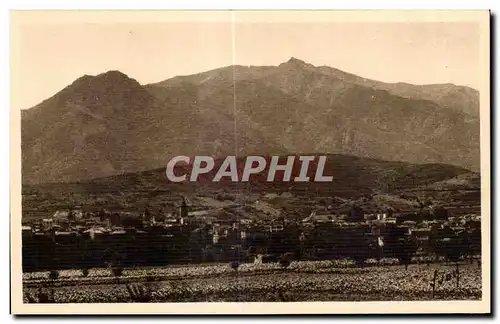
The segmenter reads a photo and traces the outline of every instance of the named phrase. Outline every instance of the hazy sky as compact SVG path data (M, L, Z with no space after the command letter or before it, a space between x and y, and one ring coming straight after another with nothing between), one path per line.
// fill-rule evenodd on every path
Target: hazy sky
M29 108L48 98L84 74L94 75L110 70L119 70L143 84L161 81L174 76L191 74L233 64L250 65L278 65L293 56L315 65L326 65L365 77L387 82L405 82L419 84L448 82L479 88L480 46L479 25L473 22L465 23L450 22L442 23L425 22L415 23L289 23L174 22L158 23L85 24L68 22L63 24L32 23L20 26L15 34L16 65L12 65L12 73L25 94L12 103L19 109Z

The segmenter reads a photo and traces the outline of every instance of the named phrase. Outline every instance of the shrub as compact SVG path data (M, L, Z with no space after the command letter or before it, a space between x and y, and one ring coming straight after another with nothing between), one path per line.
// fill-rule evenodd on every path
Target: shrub
M239 266L240 265L238 261L232 261L230 264L231 268L235 271L237 271Z
M35 293L31 293L26 296L28 304L29 303L54 303L55 301L54 294L54 290L52 289L46 290L41 288Z
M59 277L60 276L59 271L55 270L51 270L49 273L49 279L53 280L57 280Z
M227 193L218 193L215 198L220 201L227 201L225 200L234 201L235 199L236 198Z
M285 269L289 266L291 262L290 261L289 259L281 259L279 262L280 266Z
M145 286L140 284L130 284L126 286L128 292L131 300L135 302L146 303L150 302L153 298L152 290Z
M111 270L112 274L116 277L120 277L122 274L124 269L121 267L112 267Z
M83 268L82 270L81 268L82 275L83 277L87 277L89 274L89 269L87 268Z

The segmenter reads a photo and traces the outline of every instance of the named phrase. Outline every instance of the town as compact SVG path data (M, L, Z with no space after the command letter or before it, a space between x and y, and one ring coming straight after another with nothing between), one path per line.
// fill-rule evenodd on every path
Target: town
M151 210L147 208L140 212L111 212L103 208L97 211L88 211L81 207L57 211L50 217L25 221L22 228L23 246L23 271L114 266L128 267L229 261L252 262L267 260L277 260L284 255L299 260L352 259L362 266L368 258L394 257L408 263L419 257L429 260L447 256L442 243L448 241L454 244L452 251L471 258L480 255L481 234L481 222L478 212L470 209L431 209L394 212L390 210L368 213L356 206L340 209L319 208L300 219L291 219L279 214L269 219L257 219L228 212L227 208L203 208L189 205L183 197L176 210ZM456 238L464 245L464 249L458 249Z

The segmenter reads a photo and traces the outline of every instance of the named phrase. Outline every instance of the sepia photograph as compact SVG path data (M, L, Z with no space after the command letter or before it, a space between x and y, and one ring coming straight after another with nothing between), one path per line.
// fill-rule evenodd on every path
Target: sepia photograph
M485 11L227 11L11 11L11 282L12 314L235 314L490 313L490 12Z

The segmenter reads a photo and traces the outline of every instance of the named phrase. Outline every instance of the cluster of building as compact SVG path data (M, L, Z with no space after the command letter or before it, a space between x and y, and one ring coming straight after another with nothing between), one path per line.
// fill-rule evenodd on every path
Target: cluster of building
M146 209L143 213L129 212L111 212L104 210L96 212L86 212L78 206L71 210L58 211L50 218L33 221L22 226L23 238L51 235L54 239L81 235L93 240L107 236L123 236L131 232L136 234L159 233L166 235L174 235L180 231L192 233L191 238L196 237L196 233L203 234L203 240L208 244L226 244L233 245L246 239L248 235L255 233L265 233L270 234L280 232L291 226L304 230L328 224L337 227L356 227L362 224L372 228L372 232L378 232L386 223L408 228L408 232L415 236L419 241L427 241L433 229L446 226L458 231L462 229L473 227L480 228L480 216L476 213L453 216L447 213L443 214L439 217L432 216L428 219L423 219L417 211L366 213L358 208L348 208L333 210L324 209L315 211L300 221L288 219L284 217L276 217L271 220L257 220L242 215L231 213L222 208L191 210L184 199L177 211L153 213Z
M314 211L302 219L291 219L277 215L266 219L249 216L253 213L239 214L224 208L201 209L190 206L183 200L176 211L153 213L146 209L143 213L127 212L111 212L104 210L90 213L79 207L54 213L52 217L38 220L23 224L23 266L26 271L56 268L73 268L83 266L100 267L105 266L105 258L109 251L119 251L127 256L130 266L159 265L171 263L226 261L235 257L251 259L260 254L269 255L278 255L301 248L302 253L313 255L332 253L333 245L348 256L359 248L352 245L368 233L369 239L380 247L384 246L384 231L388 223L406 229L406 233L415 237L423 248L434 230L446 229L459 230L475 228L480 230L481 223L479 214L470 213L423 218L417 211L365 213L360 208L328 209Z
M342 212L313 212L306 218L302 220L303 225L314 224L318 225L331 223L337 226L350 226L361 223L365 224L372 228L373 233L380 236L380 231L386 224L392 224L407 229L408 234L412 235L423 244L428 241L433 230L446 228L456 232L464 231L471 228L480 230L481 226L481 219L478 208L461 211L456 209L454 214L448 212L440 214L429 214L424 218L418 210L410 210L397 212L373 213L364 213L362 219L356 218L357 223L353 223L353 219L346 211Z
M150 212L147 208L143 213L133 212L112 212L105 210L94 212L86 212L79 207L69 210L55 212L52 217L36 220L26 223L22 226L23 237L44 236L50 235L56 238L66 236L75 236L80 235L87 236L91 239L96 239L105 236L119 236L132 232L136 234L156 233L161 232L174 234L179 231L195 231L200 228L209 229L213 244L217 244L224 239L235 235L240 239L246 239L246 230L253 222L249 218L236 217L222 208L207 209L190 211L184 200L177 212L167 213L160 211L156 213Z

